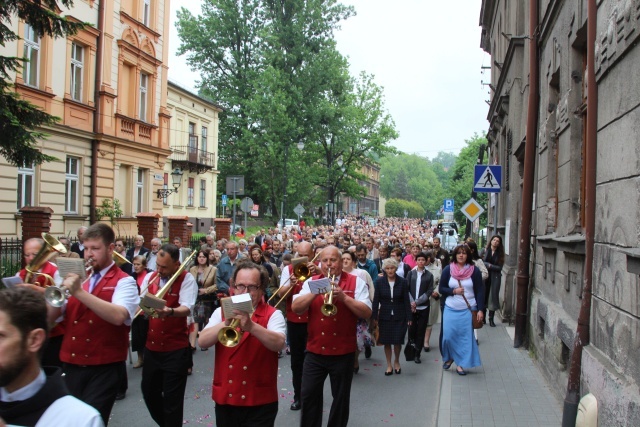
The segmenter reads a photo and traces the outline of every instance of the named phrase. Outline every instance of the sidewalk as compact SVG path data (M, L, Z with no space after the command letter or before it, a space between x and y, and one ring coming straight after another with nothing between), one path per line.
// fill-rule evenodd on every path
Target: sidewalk
M455 363L449 371L443 371L438 412L438 427L479 426L511 427L516 426L538 427L560 426L562 418L562 401L551 390L526 350L513 348L513 327L504 326L499 321L494 329L487 325L478 331L479 347L483 366L467 370L468 376L460 376L456 374Z

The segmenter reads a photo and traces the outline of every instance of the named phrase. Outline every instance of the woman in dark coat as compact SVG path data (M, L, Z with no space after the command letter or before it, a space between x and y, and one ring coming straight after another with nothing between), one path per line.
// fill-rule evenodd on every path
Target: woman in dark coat
M408 327L411 323L411 312L407 282L404 278L396 275L398 263L395 259L389 258L384 260L383 265L384 275L377 278L374 285L375 289L374 296L372 317L374 324L379 326L379 333L378 344L384 344L385 355L387 362L386 377L394 373L401 374L399 359L401 350ZM391 345L394 345L394 365L391 364Z
M504 262L504 258L505 254L502 239L500 235L494 235L489 242L486 249L484 259L484 263L489 272L489 276L485 283L485 304L488 311L488 317L490 326L495 327L494 317L495 311L500 308L499 301L499 296L501 284L501 274Z

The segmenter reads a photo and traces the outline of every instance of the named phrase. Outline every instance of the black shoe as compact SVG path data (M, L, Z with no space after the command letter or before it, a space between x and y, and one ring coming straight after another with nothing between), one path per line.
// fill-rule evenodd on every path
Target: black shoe
M359 370L359 365L358 367L354 367L353 372L355 373L353 374L358 374Z
M366 345L364 353L365 353L365 358L368 359L371 357L372 351L371 346Z
M496 325L493 318L490 318L489 321L490 326L492 327L496 327Z
M426 352L430 352L430 347L424 347L424 351Z
M419 356L417 357L415 357L414 362L417 364L421 364L421 360Z
M290 407L291 410L296 411L301 409L301 404L299 400L294 400Z
M123 400L126 396L126 392L121 392L120 394L120 392L116 394L115 400Z

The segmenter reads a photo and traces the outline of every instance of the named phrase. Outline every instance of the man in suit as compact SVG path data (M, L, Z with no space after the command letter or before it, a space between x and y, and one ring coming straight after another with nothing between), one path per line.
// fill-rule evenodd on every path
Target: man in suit
M261 247L262 247L263 244L266 236L265 235L265 230L261 228L260 232L255 238L254 242Z
M86 226L81 226L77 231L77 235L78 241L72 244L71 249L71 251L76 253L78 254L80 258L84 259L84 254L83 235L87 228Z
M143 246L144 242L144 237L140 235L137 235L134 240L134 246L127 251L126 256L127 260L133 263L133 258L138 255L146 255L149 250Z
M415 363L421 363L420 356L424 343L425 332L428 324L430 299L435 290L434 277L425 267L430 257L421 251L416 257L416 261L417 265L415 269L410 271L407 278L411 303L411 308L413 315L412 323L409 332L409 337L415 344L416 350Z
M181 263L191 255L192 250L189 248L184 248L182 245L182 240L181 238L177 236L173 238L173 244L177 247L179 248L179 259L180 263ZM188 271L192 264L191 262L189 265L185 266L185 270Z

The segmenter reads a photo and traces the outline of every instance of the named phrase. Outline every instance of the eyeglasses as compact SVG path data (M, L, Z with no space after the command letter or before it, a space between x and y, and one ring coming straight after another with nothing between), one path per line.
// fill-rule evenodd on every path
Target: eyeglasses
M254 292L261 288L260 287L255 285L247 285L249 286L241 285L235 285L234 288L241 292L243 292L246 290L250 291L248 292Z

